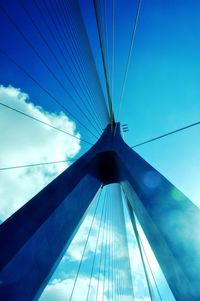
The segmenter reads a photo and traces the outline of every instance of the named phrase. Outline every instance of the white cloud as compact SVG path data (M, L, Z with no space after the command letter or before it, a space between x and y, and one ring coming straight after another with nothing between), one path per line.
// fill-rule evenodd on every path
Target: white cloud
M66 254L63 259L75 261L80 261L84 247L85 242L87 238L90 227L92 223L93 216L89 213L85 218L82 223L71 244L68 249ZM122 244L123 238L122 234L120 233L118 228L111 224L110 227L110 231L112 232L112 236L109 237L109 239L104 237L103 246L107 246L107 248L114 243L117 245L117 251L118 249L117 255L119 259L124 259L127 255L126 248L124 248L124 244ZM95 250L97 239L99 229L100 221L98 217L95 217L89 239L87 243L87 247L84 254L83 261L87 259ZM101 245L103 233L106 233L107 229L107 225L102 222L99 236L99 240L96 252L97 256L101 251Z
M71 137L16 113L0 105L0 128L1 136L0 159L0 167L12 166L60 160L64 160L69 158L73 158L80 150L80 141ZM4 220L44 187L48 183L69 165L68 163L55 164L35 167L16 169L4 171L0 171L0 220ZM76 131L76 125L63 113L56 114L45 111L42 107L37 106L29 101L29 96L20 90L11 86L5 87L0 85L0 102L4 103L32 116L52 125L63 129L71 134L81 137Z
M88 300L95 300L99 301L103 300L106 301L110 300L110 298L115 292L115 288L110 281L109 283L109 300L108 298L108 279L102 280L104 279L98 279L93 277L90 282L90 278L88 276L80 275L78 278L76 285L73 291L73 295L72 299L77 301L81 300L87 300L87 294L88 296ZM49 284L47 286L44 291L39 300L42 301L56 301L54 300L64 301L69 300L73 288L74 282L74 278L69 277L66 279L55 279ZM133 300L133 296L120 292L122 297L124 301L129 301ZM135 299L139 301L147 301L150 299ZM89 288L89 283L90 283L90 289ZM89 296L88 293L88 288L89 290Z
M67 251L66 255L64 256L63 260L78 261L82 260L81 259L84 247L92 221L93 217L92 215L88 214L83 221L79 229ZM90 252L94 252L95 251L97 235L98 231L99 223L99 218L95 217L90 235L85 252L83 259L83 261L87 259L89 255ZM97 253L99 253L100 249L98 246Z
M73 286L74 282L74 278L69 278L64 280L60 279L54 279L54 281L46 287L41 297L40 296L40 301L56 301L54 300L64 301L69 300ZM73 296L72 300L86 300L88 292L88 286L90 281L89 277L85 276L79 276L78 280L77 281L77 285L74 290L73 292ZM92 277L91 284L89 294L89 300L96 300L97 288L99 286L98 292L98 296L97 300L102 300L102 296L104 296L103 300L106 301L108 300L106 296L105 291L103 293L103 281L100 280L98 285L97 279L93 278Z
M96 252L97 255L101 253L102 237L104 234L103 247L109 248L111 245L115 244L117 249L117 255L118 259L123 260L127 255L127 250L124 246L124 238L119 228L119 225L114 225L113 221L109 224L110 230L109 228L109 232L113 234L109 236L105 233L108 231L107 227L108 227L104 220L101 224L98 244ZM67 260L80 261L82 252L92 222L93 216L90 211L86 216L81 225L72 242L67 251ZM99 217L95 216L89 239L87 243L87 247L85 251L85 255L83 259L84 260L88 259L90 252L94 252L95 250L100 223ZM106 236L107 235L107 239Z

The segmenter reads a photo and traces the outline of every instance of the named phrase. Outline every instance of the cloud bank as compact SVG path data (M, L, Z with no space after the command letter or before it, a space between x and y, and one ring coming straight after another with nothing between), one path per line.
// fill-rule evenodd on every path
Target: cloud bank
M0 105L0 130L1 136L0 159L0 167L23 165L44 162L63 160L73 158L80 150L80 141L19 114ZM69 165L69 162L42 166L41 166L0 171L0 221L2 222L19 208L59 174ZM7 87L0 85L0 102L10 106L56 127L60 128L80 138L80 134L76 130L76 126L62 111L58 114L47 112L40 106L31 103L27 94L18 89L11 86Z

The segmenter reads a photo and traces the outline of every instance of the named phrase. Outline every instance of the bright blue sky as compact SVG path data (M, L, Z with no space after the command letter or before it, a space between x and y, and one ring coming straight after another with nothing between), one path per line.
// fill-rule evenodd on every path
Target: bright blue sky
M199 86L200 64L199 54L200 46L200 20L199 15L200 3L196 1L165 1L142 1L140 14L131 61L120 118L121 123L129 123L129 132L125 134L125 139L130 146L200 120L200 90ZM138 148L135 150L160 171L198 204L200 198L199 193L200 170L199 139L200 127L196 127ZM118 112L119 97L130 40L130 36L135 15L135 2L129 1L116 1L116 16L115 59L116 63L115 68L115 89L114 106L115 112ZM86 19L90 25L92 19L89 13L90 1L82 1ZM94 28L88 25L90 37L95 36Z
M199 1L143 0L134 45L130 67L127 80L120 119L121 123L128 123L129 132L124 135L125 140L130 146L172 130L200 120L200 61L199 57L200 49L200 19L199 15L200 7ZM188 130L137 148L136 151L171 181L196 203L200 206L200 150L200 126ZM36 78L45 87L59 99L64 102L69 109L84 122L91 127L59 85L16 30L2 11L0 9L0 32L3 39L1 47ZM115 91L113 100L115 113L118 112L119 98L124 70L127 58L130 37L133 26L136 8L136 2L128 0L122 1L117 0L116 4L115 41L115 75L114 79ZM39 88L0 53L0 83L5 86L10 85L19 88L30 96L30 101L50 112L59 112L60 108ZM55 61L17 1L13 1L2 4L19 27L49 65L59 79L65 83L67 89L74 95L74 91L67 82L65 76ZM103 76L96 28L91 0L80 0L83 15L92 49L100 76L103 82ZM26 3L27 8L52 47L69 75L72 63L67 67L63 57L53 40L32 1ZM95 139L77 124L79 131L84 138L94 143ZM111 26L110 4L108 4L108 35L111 39L110 25ZM111 60L112 45L108 43L109 62ZM40 2L40 8L45 12L45 5ZM93 72L87 77L91 84ZM52 28L52 22L48 16L47 20ZM82 152L89 148L82 145ZM98 103L93 109L99 110ZM58 33L54 31L55 36L59 39ZM81 25L77 21L77 26Z
M125 134L125 138L130 146L136 143L199 120L200 105L199 96L200 92L199 85L199 34L200 19L198 14L200 5L198 1L143 1L136 35L134 49L122 106L121 122L129 123L129 132ZM136 150L178 185L192 196L197 200L198 194L197 181L200 177L198 173L199 166L198 137L199 131L198 127L141 147ZM67 101L74 114L80 114L66 95L16 31L1 11L1 33L4 37L3 46L23 67L27 68L40 82L57 96L62 101ZM135 11L135 4L128 0L122 3L116 0L116 29L117 37L115 37L115 87L119 87L115 92L114 105L116 112L118 108L120 85L126 60ZM0 60L2 68L0 79L3 85L11 84L29 94L32 101L40 104L47 110L59 110L58 106L51 101L48 96L44 93L6 59L0 54ZM40 38L16 1L12 1L12 5L8 3L4 4L11 15L27 36L33 43L48 62L53 70L58 70L58 75L62 78L63 74L56 65ZM99 53L97 56L98 47L95 27L91 13L92 13L90 0L81 1L84 16L88 25L89 37L98 63L100 63ZM33 4L28 3L27 7L40 26L41 31L46 34L47 30L39 17ZM188 180L184 180L185 176L185 170L189 170L189 177L190 181L194 170L194 179L188 188ZM48 42L53 43L48 34ZM57 51L57 55L62 59L61 54ZM82 136L86 136L85 131ZM194 188L195 192L190 191Z

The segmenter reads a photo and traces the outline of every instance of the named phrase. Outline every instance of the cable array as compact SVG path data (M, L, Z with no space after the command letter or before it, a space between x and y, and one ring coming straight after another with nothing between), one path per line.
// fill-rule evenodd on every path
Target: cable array
M121 190L124 196L124 205L126 206L131 222L135 237L140 256L144 273L145 277L150 300L153 301L158 301L156 300L162 301L163 299L160 291L152 268L148 259L148 256L145 250L144 243L143 245L142 241L138 228L134 210L130 204L127 196L125 191L123 189ZM154 288L152 284L152 282L154 284ZM151 274L151 278L150 280L150 276Z
M40 53L40 49L34 44L14 18L8 11L5 5L0 4L0 10L18 33L30 49L46 69L47 73L54 79L63 91L65 102L56 96L25 68L11 55L4 49L0 49L1 54L5 56L11 62L41 90L56 104L93 138L97 139L108 121L108 113L97 69L93 57L91 49L78 4L74 1L68 1L65 3L61 0L55 2L51 0L40 3L36 0L33 0L31 6L27 4L24 0L18 0L19 7L22 11L42 42L62 73L68 85L59 78L59 73L54 71L45 57L44 53ZM94 1L94 13L96 18L98 34L107 89L110 109L110 123L113 117L113 105L114 89L115 55L115 30L116 14L115 0L112 1L111 12L108 11L108 5L106 1L102 2ZM141 7L141 0L138 0L136 15L129 48L127 62L120 97L119 112L120 110L132 54ZM1 102L2 107L7 108L49 127L66 134L89 145L93 145L93 143L81 137L71 134L64 130L47 123L6 104ZM133 148L138 147L200 124L200 121L192 124L144 141L131 147ZM108 15L112 16L111 33L112 52L110 61L108 41L110 37L108 27ZM67 101L69 100L76 106L79 112L79 118L68 106ZM35 18L35 12L44 25L40 27ZM95 98L98 99L99 110L95 110ZM84 54L81 47L80 39L85 50ZM44 26L49 35L44 34ZM55 46L51 43L50 36ZM91 81L92 76L94 80Z
M124 214L119 185L114 185L104 186L96 196L89 214L91 221L86 238L83 242L83 249L80 261L78 263L71 291L68 300L70 301L77 300L79 278L83 277L84 267L83 269L84 258L86 258L86 253L89 252L89 246L93 239L93 247L89 254L87 266L88 280L86 292L86 296L82 296L82 300L94 300L98 301L103 300L124 300L127 295L134 296L132 284L129 258L128 253L128 244L126 235Z
M24 0L18 0L18 8L25 19L30 25L37 38L36 42L29 37L15 14L9 12L8 7L4 2L0 4L1 13L17 35L19 42L22 40L25 46L24 52L30 53L30 57L36 59L40 68L44 73L44 84L32 70L28 69L25 63L17 60L17 55L4 48L0 48L1 55L17 68L23 76L31 81L39 94L43 93L56 109L61 110L76 123L79 131L89 135L89 139L82 138L79 134L75 135L68 132L47 122L30 115L4 102L0 102L0 107L15 112L19 116L28 118L33 121L92 146L94 142L90 139L97 140L106 126L110 123L115 136L117 128L115 125L114 104L116 80L115 76L116 64L116 39L117 35L116 18L116 2L112 0L110 12L109 5L106 0L102 1L93 0L94 10L106 92L106 97L93 53L81 13L78 1L70 0L66 1L60 0L55 1L51 0L33 0L29 3ZM97 232L89 273L89 278L85 300L112 300L121 301L126 300L127 293L135 300L135 293L131 275L131 267L129 255L127 233L124 211L123 198L118 184L110 187L101 187L93 202L93 215L82 253L68 300L73 301L82 266L91 236L92 231L97 227ZM149 274L149 270L154 282L158 298L162 301L162 297L139 234L135 214L125 195L126 201L143 267L150 300L155 300L155 295ZM119 101L117 121L120 117L126 84L127 81L139 18L142 0L138 0L137 7L122 84ZM35 163L20 165L0 167L0 171L41 166L62 163L73 162L77 159L66 159L57 161ZM200 121L144 141L133 146L135 148L185 130L200 124ZM51 82L58 88L57 93L51 86ZM109 16L111 16L111 28L109 28ZM95 296L92 294L95 286ZM111 39L111 47L108 46Z
M67 73L58 59L57 56L53 50L45 37L42 33L39 27L32 17L28 10L27 10L25 4L24 6L23 0L19 0L19 2L27 17L31 22L33 26L36 30L43 41L47 47L47 48L64 74L66 79L70 84L74 90L77 96L76 100L68 91L61 81L56 77L55 78L55 74L53 75L55 79L59 84L66 94L67 97L71 98L76 105L80 113L85 117L87 121L91 122L94 128L97 132L98 133L102 133L98 131L100 130L101 132L101 128L93 117L89 109L87 104L79 92L80 90L84 95L84 90L83 90L74 74L75 73L72 73L73 77L73 81ZM81 100L86 109L87 112L85 113L79 104L79 102L77 99ZM57 12L55 9L54 13L58 21L60 23ZM73 58L69 56L73 64L76 67L74 58ZM74 83L75 82L79 83L78 84L78 90L76 87ZM76 74L79 75L78 69L76 69ZM44 63L44 60L41 61ZM50 70L51 74L53 73ZM32 48L33 50L33 46L32 44ZM54 24L56 24L55 21Z
M112 101L111 96L109 81L108 74L108 66L106 66L105 52L103 48L102 34L101 33L99 20L97 4L96 0L93 0L95 15L97 27L101 54L102 61L104 74L106 86L107 96L109 108L110 118L111 129L113 130L114 128L114 117ZM107 36L106 38L106 48L107 46ZM106 9L106 5L105 3L105 7ZM106 18L105 16L105 20L106 22Z
M94 138L97 139L108 122L108 113L106 107L101 85L91 49L80 11L79 5L73 1L69 1L65 4L61 0L55 2L51 1L40 3L36 0L29 4L22 0L18 0L18 8L23 15L24 19L27 19L33 30L37 35L38 43L34 43L21 26L16 16L10 13L5 4L0 4L0 11L12 26L14 31L18 34L18 40L20 37L29 49L26 55L30 52L31 56L34 55L43 69L44 69L46 78L50 77L58 87L62 96L62 100L47 86L43 85L39 79L33 74L5 48L0 49L1 54L14 65L41 90L45 93L50 100L55 103L70 117L76 122L78 127L83 130ZM40 45L46 49L46 53L42 51ZM48 60L50 55L52 59L52 63ZM76 16L78 22L74 22ZM76 108L76 114L74 109L72 107Z

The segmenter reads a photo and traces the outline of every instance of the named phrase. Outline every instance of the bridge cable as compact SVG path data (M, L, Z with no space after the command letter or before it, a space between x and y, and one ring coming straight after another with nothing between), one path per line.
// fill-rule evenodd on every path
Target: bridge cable
M101 94L99 95L102 102L102 105L104 109L104 114L106 118L106 122L109 121L109 115L107 106L105 101L105 97L103 93L102 88L100 81L99 76L96 65L94 61L93 55L91 49L91 48L86 49L90 52L88 55L92 56L92 65L94 68L95 72L95 76L96 80L94 81L92 81L92 83L96 83L98 86L96 89L96 94L92 96L96 99L96 95ZM68 10L67 2L66 1L66 5L63 6L64 11L70 16L71 14L70 10ZM73 33L74 31L75 42L77 41L77 37L78 33L76 26L75 25L77 24L74 24L74 28ZM89 43L89 41L86 33L84 31L84 36L87 46ZM83 59L84 64L86 64L85 57L86 56L82 56L82 61ZM79 46L79 48L79 52L82 53L82 52ZM81 14L80 16L79 20L81 18ZM72 20L72 15L71 18ZM77 45L77 43L75 44ZM79 42L78 44L79 45ZM85 72L86 74L86 71Z
M134 232L138 247L138 248L142 262L144 272L148 289L149 295L149 296L151 300L152 301L154 300L153 295L152 289L146 266L143 254L138 231L137 228L135 217L135 215L131 207L130 206L129 202L125 193L124 192L125 197L127 202L126 202L129 214L131 219L132 225Z
M152 276L155 286L156 290L160 300L162 301L162 299L157 283L152 270L150 264L148 260L147 253L146 255L145 249L142 243L142 241L140 237L139 233L138 231L138 236L141 247L141 250L142 254L144 253L146 260L147 263L149 267L150 272ZM143 259L145 263L144 257L143 255ZM152 289L152 294L153 292L153 287Z
M106 202L105 201L105 197L103 202L102 209L99 225L98 232L96 242L94 254L92 263L92 267L90 273L90 277L89 277L90 279L87 292L87 296L86 301L88 301L91 285L93 273L94 271L95 261L97 254L98 245L99 245L100 232L102 225L104 212L106 208L105 207Z
M94 120L94 118L91 114L86 105L85 102L78 91L70 78L66 72L62 64L59 60L57 56L50 46L47 40L37 24L27 9L23 2L23 0L18 0L21 7L25 13L25 14L30 21L42 40L53 57L65 76L68 81L71 85L75 91L77 95L81 100L86 107L86 109L90 116L97 126L98 127L99 127L98 123ZM76 101L72 96L66 89L64 85L59 81L62 85L61 86L67 94L68 95L70 96L77 106L81 112L85 117L85 114L79 106ZM74 79L79 85L79 82L77 81L75 76L73 72ZM80 85L79 86L80 90L84 93L84 91ZM98 131L95 125L93 123L93 125L96 129ZM79 74L79 72L76 73Z
M112 300L115 300L114 296L116 295L116 286L115 277L116 275L115 270L115 266L114 251L114 209L113 211L114 206L112 204L112 281L114 285L114 289L112 289Z
M115 291L116 301L118 298L118 301L119 301L119 297L118 286L117 269L116 258L116 243L114 240L114 264L115 278Z
M36 0L33 0L33 2L35 5L44 23L48 29L48 30L50 33L54 41L63 57L67 65L68 65L68 63L67 59L63 50L56 39L53 31L46 20L45 16L43 12L37 3ZM76 52L77 53L77 57L78 57L78 53ZM83 72L82 75L84 75ZM69 24L70 26L70 23Z
M105 62L106 70L108 71L107 59L106 44L106 30L104 30L105 24L106 24L105 15L105 0L103 1L98 1L98 0L96 1L100 3L97 4L97 10L99 13L98 12L99 27L102 40L102 48L105 60ZM108 77L109 79L109 76Z
M15 28L18 33L22 36L24 40L33 51L39 59L42 62L49 72L58 83L65 91L68 96L73 99L73 98L65 88L63 85L54 73L49 67L45 61L41 56L39 53L30 41L24 34L16 23L10 16L1 4L0 3L0 7L3 12L7 17ZM5 52L4 50L4 55L6 55ZM17 65L16 63L15 61L15 65ZM12 61L14 61L13 59ZM2 50L1 51L2 53ZM8 58L8 55L7 56ZM27 75L27 72L26 73Z
M100 82L99 75L97 70L97 66L96 66L92 52L91 47L87 50L91 53L87 54L93 57L92 64L95 71L96 79L95 83L98 83L98 87L96 89L101 95L100 94L100 98L102 101L102 105L104 109L104 113L106 117L106 122L109 122L109 114L105 99L104 92L103 94L102 86ZM90 44L89 40L87 35L85 31L84 33L84 37L86 42L86 44ZM75 26L75 28L74 27L76 36L77 35L76 33L77 31ZM85 56L83 56L83 60L85 63ZM81 13L79 19L82 18ZM95 95L95 100L96 98L96 93ZM70 15L70 12L69 13Z
M83 127L92 135L97 139L99 138L82 122L72 113L48 90L44 87L29 73L13 59L6 51L1 48L0 49L0 53L1 53L8 59L20 70L29 78L42 90L60 107L75 120Z
M64 130L54 126L51 124L43 121L24 112L14 108L4 103L0 102L0 105L15 112L31 119L38 122L51 128L65 134L70 136L80 141L84 142L88 144L93 145L93 143L89 142L84 139L83 139L80 137L74 135Z
M71 54L79 67L79 69L81 73L85 83L86 88L87 86L88 92L87 94L92 101L91 92L89 89L89 87L86 81L85 74L87 74L86 70L84 69L83 71L83 63L79 58L80 55L78 51L77 50L77 45L75 42L75 38L73 30L71 28L71 22L68 24L66 20L70 21L68 20L70 19L63 15L63 10L60 6L60 1L59 4L55 3L57 7L58 12L57 15L57 22L61 24L59 21L58 14L62 17L59 19L63 21L61 22L65 25L64 28L66 28L63 32L65 39L67 42L67 37L65 33L67 28L68 32L68 37L70 38L71 42L71 44L68 44L70 48L71 52ZM83 29L84 22L80 22L80 17L79 19L80 27ZM90 63L91 64L93 60L92 54L90 58L89 59ZM88 42L86 42L86 43L89 49L90 46ZM76 54L78 55L74 55L74 52L78 53ZM73 47L73 51L71 47L71 45ZM77 69L76 70L78 73ZM60 26L61 28L61 25ZM79 39L80 41L80 38ZM66 48L67 50L67 47ZM94 98L94 95L93 96ZM94 102L93 103L94 105Z
M114 272L113 277L114 287L114 291L113 293L115 297L114 300L117 300L117 288L116 273L116 259L115 255L116 257L115 244L115 239L114 239L113 240L113 268ZM114 236L113 234L113 239L114 237ZM114 220L114 217L113 218Z
M103 246L104 238L105 234L105 230L108 220L108 205L107 194L107 190L105 191L105 195L106 209L104 223L104 224L101 243L100 258L99 262L98 277L97 288L96 297L96 301L98 300L99 287L100 277L102 262Z
M93 104L95 107L95 105L94 101L95 97L90 88L88 84L88 82L85 75L87 73L83 66L83 60L81 60L80 53L77 49L77 45L75 41L74 33L71 27L71 23L69 19L70 18L65 15L64 14L64 10L62 9L60 1L57 2L59 3L55 2L55 4L57 7L58 13L61 18L60 19L62 20L62 24L64 24L64 29L66 28L68 31L68 35L70 39L71 43L68 43L69 46L73 57L79 67L80 75L82 75L83 80L81 80L81 77L79 77L82 83L85 87L86 88L84 94L86 95L87 93L88 100L88 104L92 113L93 113L96 119L99 123L103 127L101 118L97 115L98 111L93 109ZM87 65L91 65L93 60L93 58L91 55L90 60L90 64ZM90 47L89 43L87 43L88 47ZM67 23L66 19L67 20L69 21ZM78 74L79 76L79 71Z
M118 220L120 221L121 227L120 225L122 241L121 246L123 246L124 257L126 258L126 276L131 281L126 284L129 284L129 289L131 288L133 299L135 298L134 296L133 281L132 283L131 271L130 260L129 255L128 244L126 228L124 212L124 207L123 202L122 193L120 185L117 186L118 202L119 206L118 213L119 215ZM120 301L124 300L125 290L125 277L123 276L122 267L121 269L119 265L120 288L121 293L120 297ZM128 277L128 273L129 273L129 277Z
M145 141L137 144L131 147L131 148L135 148L142 145L149 143L154 141L165 137L173 134L184 130L195 126L198 125L200 125L200 121L197 122L192 124L191 124L175 130L171 131L156 137Z
M121 284L120 273L120 269L119 254L118 256L119 252L119 248L120 248L118 241L117 244L117 270L118 286L118 293L119 301L121 301ZM119 203L120 199L119 201L119 194L117 197L118 204L117 213L118 217L117 220L120 221L121 221L120 212Z
M156 280L152 269L150 263L148 259L148 257L143 244L141 239L140 237L140 241L143 252L145 256L146 260L147 263L153 279L154 281L158 296L159 296L160 301L162 301L162 299L159 288L158 287L157 281Z
M109 241L108 246L109 244L109 248L108 253L109 251L108 260L109 258L108 265L108 277L107 277L108 279L107 284L108 282L107 288L108 286L108 300L110 300L110 294L111 296L110 287L110 278L112 277L111 270L111 262L112 264L111 257L111 244L112 240L111 242L112 228L112 216L113 200L111 198L110 194L109 193L110 203L110 215L109 232Z
M122 295L122 288L121 283L122 285L122 280L120 276L121 271L120 266L119 256L117 256L117 270L119 285L119 301L121 301ZM120 194L117 194L118 210L117 208L118 213L117 213L118 215L118 219L116 220L120 221L120 227L122 231L121 217L120 214L121 213L120 210L121 209L120 206L120 200L121 202L119 195ZM119 252L120 246L118 243L117 252L118 254Z
M119 270L119 261L118 250L118 246L116 242L116 268L117 282L117 287L118 297L118 301L120 301L120 285Z
M108 77L109 87L110 85L110 74L109 61L108 48L109 50L108 45L108 33L107 18L107 2L108 1L104 0L104 16L105 32L105 52L106 68L108 76ZM112 95L111 96L112 98Z
M94 118L95 115L91 113L91 106L89 102L88 100L88 102L88 106L87 104L75 86L73 82L70 78L66 73L64 69L60 63L59 65L62 69L63 73L64 71L65 76L70 83L74 90L81 100L83 104L84 104L87 111L91 118L95 123L100 130L101 132L101 127L98 123ZM73 53L73 51L70 53L66 45L68 45L65 43L64 42L63 38L62 40L65 46L65 50L66 50L70 59L75 69L77 75L83 86L83 80L81 79L79 69L80 71L80 66L78 71L76 64L74 62L75 60L77 64L76 58ZM45 6L52 21L60 36L61 36L60 32L62 32L65 37L66 42L68 40L64 30L59 30L55 21L46 3L46 1L44 1ZM72 72L73 77L77 83L79 88L82 92L83 93L85 98L88 99L85 93L85 91L81 86L79 82L76 78L74 71L70 67L71 74ZM57 6L56 4L56 9L54 9L54 13L60 28L62 28L62 25L58 16L57 11ZM78 102L74 99L73 100L77 106L84 116L88 119L79 106ZM52 7L52 3L50 0L50 4ZM68 61L67 63L70 68ZM92 125L97 129L96 126ZM72 44L68 43L70 46ZM88 107L89 104L89 109Z
M113 285L111 284L112 278L112 258L111 254L112 248L112 239L113 229L112 224L113 206L113 200L111 196L111 192L109 193L110 207L109 225L109 232L108 249L108 258L107 281L108 299L109 301L111 298L111 293L113 289Z
M104 254L104 258L103 262L104 266L103 275L103 291L102 289L103 295L103 301L105 296L104 294L106 286L106 271L107 265L106 267L107 262L107 258L108 256L107 252L108 240L109 227L109 223L110 207L110 200L108 196L107 195L108 207L108 219L106 227L106 235L105 239Z
M118 110L117 121L119 121L120 114L121 112L123 96L124 96L125 86L127 79L127 77L131 60L132 52L135 40L135 38L138 22L140 13L141 5L142 0L138 0L138 4L137 9L136 16L132 33L131 41L129 49L128 58L125 70L124 78L123 80L121 92L119 102L119 106ZM116 125L115 129L115 133L116 135L117 124Z
M80 270L82 264L86 249L89 239L90 235L93 225L96 215L97 211L98 206L99 208L99 203L103 187L101 185L99 192L98 194L97 192L96 198L98 198L96 204L95 209L92 220L88 233L85 243L83 251L80 262L79 261L78 269L76 275L75 280L73 284L73 286L70 296L71 297L67 300L70 301L71 301L73 296L74 291L79 274Z
M108 296L108 300L111 298L109 298L110 296L109 284L110 280L110 246L111 242L110 238L111 234L111 221L112 205L112 198L111 200L110 194L108 194L109 204L110 202L109 211L109 219L108 230L108 234L107 251L107 286Z
M107 17L107 13L106 0L102 1L101 0L97 6L97 4L98 0L94 0L96 3L96 10L97 14L95 14L95 19L97 15L98 22L98 24L96 20L99 42L100 46L100 52L102 60L103 71L105 82L106 91L108 107L110 113L110 108L112 108L113 122L113 129L114 127L114 119L113 102L111 92L112 92L110 84L110 74L109 70L108 53L108 40ZM112 128L111 117L111 113L110 115L110 120L111 126ZM109 98L110 96L110 100L109 102ZM106 71L106 76L105 74Z
M100 30L100 26L98 16L98 14L96 0L93 0L94 9L95 13L95 17L97 26L99 40L101 53L102 61L103 65L103 69L105 78L106 86L108 101L110 116L110 120L111 128L113 131L114 127L114 116L113 112L112 101L111 97L109 84L108 80L108 76L106 66L104 54L103 47L102 39Z
M51 35L53 39L60 51L67 65L68 65L68 62L64 53L53 33L53 32L48 24L42 11L39 6L35 0L33 0L34 3L41 16L43 21L51 34ZM26 13L29 14L29 18L32 19L32 24L34 21L34 26L37 30L40 35L44 41L46 45L54 57L65 75L68 79L69 80L68 76L65 71L61 63L59 63L55 57L55 53L53 54L51 49L49 49L50 47L48 43L49 42L45 42L45 38L43 34L41 32L38 26L37 26L35 22L26 9ZM81 89L83 93L85 91L79 86L80 90ZM74 62L72 58L71 59L72 64ZM79 73L76 69L77 73L78 76L79 74ZM76 81L74 74L73 74L75 81ZM24 8L25 10L25 7ZM55 13L55 10L54 11ZM81 78L80 79L81 81ZM77 82L78 84L78 81Z
M20 28L14 20L8 13L2 5L0 3L0 8L4 14L9 20L12 24L16 30L22 37L28 46L30 47L37 57L42 63L51 75L59 85L65 92L66 95L73 100L76 105L80 111L85 117L89 122L91 122L87 115L85 113L78 104L76 100L74 98L67 90L63 84L51 69L44 59L43 58L38 51ZM94 125L93 126L98 133L98 131Z
M5 167L0 167L0 171L7 170L9 170L21 168L25 168L39 166L54 164L65 163L70 162L74 162L78 160L79 158L75 159L68 159L57 161L48 162L36 163L24 165L13 166Z
M112 201L111 197L110 188L108 192L108 197L110 205L109 216L108 234L108 241L107 246L108 244L107 251L107 286L106 284L107 290L108 300L110 300L111 292L110 284L112 275L111 270L111 247L112 239L111 241L112 229Z
M130 274L132 281L131 280L131 285L134 301L135 299L135 294L134 290L133 281L131 274L131 267L129 253L128 240L127 231L127 227L125 221L125 200L123 196L124 196L123 189L122 191L122 187L120 184L120 197L122 205L122 212L124 227L124 231L125 243L127 246L127 254L129 258L128 264L129 264Z
M109 204L107 194L108 196L108 192L107 188L105 192L106 206L106 210L105 214L104 223L102 234L101 244L100 257L99 262L98 277L97 288L96 297L96 301L98 300L99 293L100 279L100 274L102 273L101 269L102 271L103 260L102 262L104 247L103 249L105 235L106 231L106 227L108 222L108 214ZM104 294L104 292L102 289L102 293ZM103 295L101 299L102 301L103 299Z
M118 269L118 247L116 239L114 243L115 245L115 265L116 281L116 289L117 297L118 301L120 301L120 289L119 284L120 284L119 280ZM115 222L116 226L117 225L116 220L118 221L118 210L116 213ZM116 205L116 211L117 209L117 207Z
M112 93L113 109L114 107L114 87L115 81L114 83L115 66L115 0L112 0L112 64L111 79L112 77L111 83L112 91L111 95Z
M117 239L115 242L115 259L116 263L115 261L116 279L116 288L118 299L117 297L118 301L120 301L120 286L121 282L119 278L119 254L118 256L119 250L119 245ZM120 220L119 211L119 194L116 198L116 209L115 224L118 225Z

